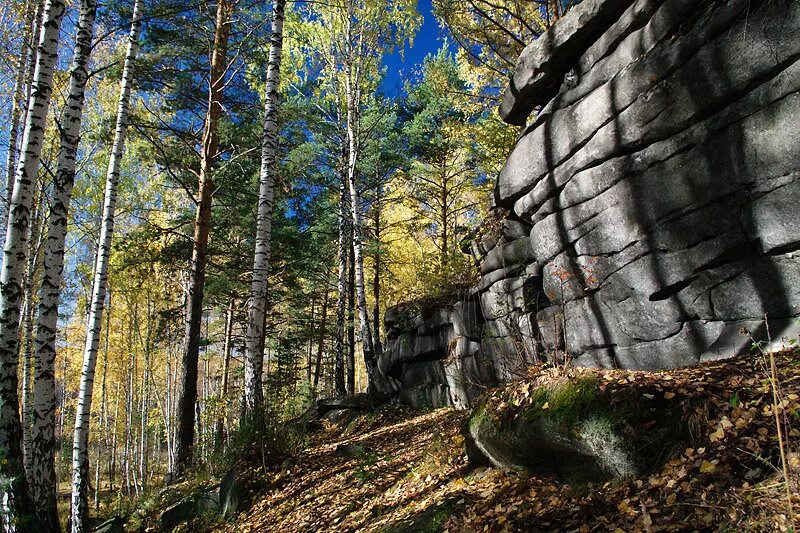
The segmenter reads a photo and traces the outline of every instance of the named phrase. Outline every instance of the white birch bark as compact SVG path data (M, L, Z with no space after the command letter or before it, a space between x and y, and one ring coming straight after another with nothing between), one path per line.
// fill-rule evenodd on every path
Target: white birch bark
M143 0L135 0L122 75L114 141L107 171L105 197L100 238L96 256L95 271L86 338L73 442L71 514L72 533L82 533L88 530L89 502L88 493L89 481L88 440L90 416L95 371L107 285L108 264L113 236L117 189L127 129L135 61L138 50Z
M0 448L4 456L0 464L0 477L2 481L2 517L6 531L13 531L25 522L35 520L26 478L23 467L21 446L22 430L19 414L18 381L19 333L23 276L29 251L29 231L33 186L38 171L46 121L52 89L53 68L57 58L59 35L66 4L61 0L48 0L44 13L44 22L38 46L38 52L19 159L16 170L12 197L10 202L4 249L4 259L0 276Z
M349 145L348 170L347 176L350 195L350 209L353 227L353 241L356 297L363 352L368 375L370 388L375 386L376 369L375 353L366 299L363 259L363 225L360 207L360 196L356 182L357 165L359 154L358 123L359 118L360 92L358 85L358 67L356 67L356 74L348 77L345 82L347 113L346 122L347 136Z
M24 18L26 26L23 42L18 59L17 72L12 99L12 107L6 164L5 191L1 208L0 227L5 228L13 190L14 177L18 153L19 131L20 122L25 123L28 98L30 94L31 76L34 66L36 47L38 41L41 24L42 4L41 0L27 0ZM0 247L4 246L5 232L0 237Z
M31 421L32 443L29 473L32 497L44 524L50 529L59 527L57 508L57 482L54 464L55 442L54 433L56 404L55 383L56 329L57 325L59 297L61 289L68 210L75 176L75 169L84 101L97 5L95 0L80 0L79 17L66 103L60 125L60 141L44 254L43 278L39 291L38 317L35 338L34 403Z
M33 386L33 377L34 347L33 336L35 313L34 288L36 284L36 275L38 271L44 221L42 216L44 198L42 193L38 191L39 187L35 183L34 192L34 208L32 213L31 242L35 243L29 254L28 263L24 279L24 300L21 327L23 331L21 351L22 363L22 395L20 412L23 432L23 456L25 470L31 490L32 496L35 490L30 476L32 461L32 412L34 395Z
M338 219L338 270L337 291L338 289L335 342L334 381L335 395L342 396L348 392L345 381L345 348L344 343L347 296L347 260L349 252L348 239L349 227L348 218L350 217L348 209L348 199L346 177L342 174L340 188L340 197Z
M264 341L264 332L271 239L271 230L274 194L274 181L278 144L277 131L278 94L282 44L285 0L275 0L273 9L272 28L267 74L264 126L262 140L261 166L259 184L259 198L256 225L256 240L251 291L248 309L248 322L246 339L245 396L247 410L254 412L263 402L262 382Z

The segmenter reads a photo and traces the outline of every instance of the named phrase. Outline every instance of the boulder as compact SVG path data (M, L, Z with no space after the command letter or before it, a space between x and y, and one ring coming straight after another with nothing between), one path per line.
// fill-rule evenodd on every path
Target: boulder
M99 525L94 529L94 533L125 533L124 523L125 523L124 519L119 516L115 516L110 519L104 522Z
M361 444L340 444L335 448L334 455L337 457L350 458L357 457L361 457L371 452L369 448Z
M238 468L234 467L223 476L219 489L219 508L220 512L224 518L229 518L237 514L244 506L247 501L248 497L246 485L239 473Z
M195 517L198 513L199 509L197 500L191 499L185 499L174 504L165 509L159 516L159 531L169 532L176 528L181 524L186 522Z
M679 406L672 407L634 391L610 397L598 388L596 380L585 378L574 382L568 381L554 387L540 388L532 392L535 402L510 416L481 404L474 411L463 428L470 462L474 464L491 464L497 467L526 470L537 475L552 475L569 482L600 481L650 472L683 450L690 441L690 433Z

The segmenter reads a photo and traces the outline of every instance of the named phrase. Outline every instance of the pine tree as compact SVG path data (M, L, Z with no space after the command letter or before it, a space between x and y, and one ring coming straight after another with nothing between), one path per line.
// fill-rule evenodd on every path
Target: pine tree
M227 66L227 50L234 5L227 0L218 0L216 16L216 26L212 51L208 104L201 149L198 200L194 225L193 245L190 267L188 294L186 300L186 327L184 341L184 351L181 364L181 378L177 418L177 474L181 476L193 461L194 434L196 418L198 365L209 233L214 185L212 169L219 156L219 140L218 125L222 112L222 102Z

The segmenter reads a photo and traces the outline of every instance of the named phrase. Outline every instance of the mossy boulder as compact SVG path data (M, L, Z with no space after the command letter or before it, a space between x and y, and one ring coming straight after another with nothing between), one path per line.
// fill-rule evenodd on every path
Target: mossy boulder
M110 519L102 523L96 527L93 531L93 533L125 533L124 520L121 516L115 516Z
M473 464L489 464L500 467L526 470L536 474L553 475L565 481L600 481L649 472L683 449L689 442L690 436L682 408L676 404L667 404L635 390L614 392L601 390L595 378L584 377L536 388L530 391L531 402L518 408L501 399L497 405L486 399L473 411L464 426L468 457Z

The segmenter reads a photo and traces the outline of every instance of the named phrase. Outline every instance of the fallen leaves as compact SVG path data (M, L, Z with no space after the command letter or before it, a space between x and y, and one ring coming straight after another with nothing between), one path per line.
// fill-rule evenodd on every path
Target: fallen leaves
M493 412L500 416L511 416L518 407L536 405L536 389L546 383L590 374L598 377L600 389L610 391L634 390L644 401L680 406L696 428L697 441L671 455L661 468L647 474L603 483L572 485L519 472L487 468L469 469L463 455L464 442L459 429L466 414L446 409L422 414L409 409L389 408L345 437L332 429L314 437L312 444L295 462L290 474L283 474L270 490L257 499L255 506L227 527L227 531L379 531L383 530L490 531L607 531L780 530L788 524L782 502L783 488L775 467L779 465L771 388L753 358L739 359L662 372L606 371L571 369L565 374L536 368L526 380L490 392ZM791 352L777 358L784 388L778 408L788 421L800 420L800 352ZM375 451L374 464L367 464L366 458L339 458L332 453L338 445L357 443ZM800 468L800 459L794 447L787 460L793 469ZM372 476L361 484L355 483L360 470ZM787 427L788 436L800 438L799 430ZM552 404L541 400L540 409L555 409Z
M701 461L700 469L700 473L704 473L703 474L712 472L716 469L716 465L706 460Z

